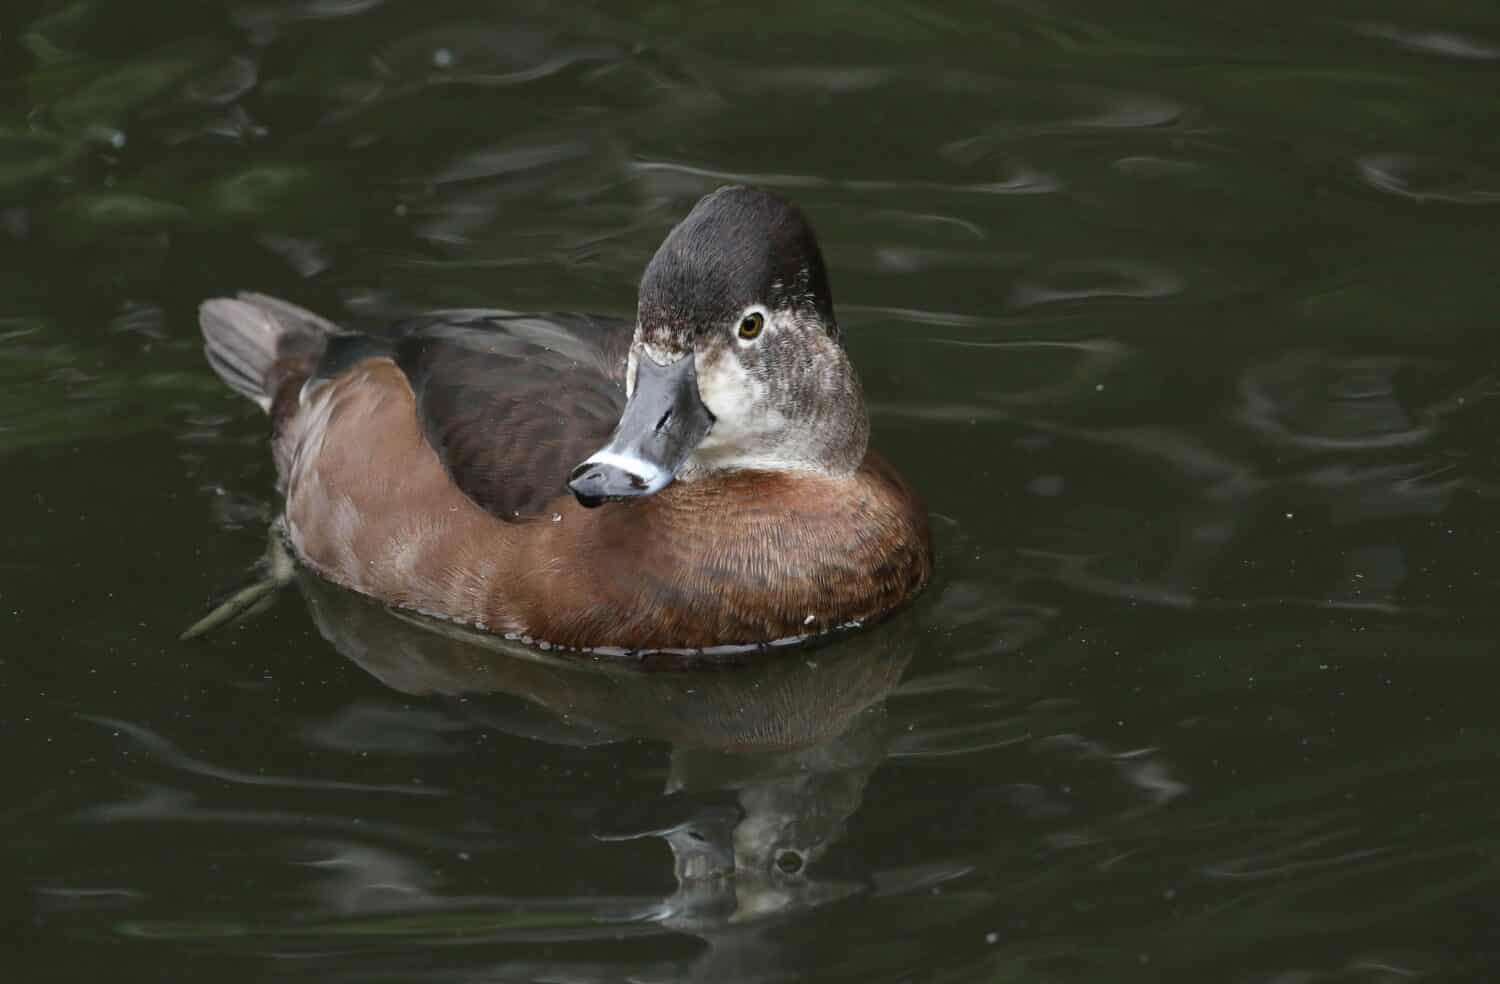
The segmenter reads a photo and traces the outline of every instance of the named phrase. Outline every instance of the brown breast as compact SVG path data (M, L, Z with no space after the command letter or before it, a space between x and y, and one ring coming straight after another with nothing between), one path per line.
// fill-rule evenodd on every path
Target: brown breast
M842 478L786 473L744 472L673 485L649 498L585 511L568 497L556 503L561 522L531 526L522 548L521 580L499 588L499 605L515 605L540 638L575 646L662 647L697 648L716 645L760 642L818 633L855 621L871 620L901 604L925 584L933 567L927 516L913 493L883 459L871 454L853 476Z

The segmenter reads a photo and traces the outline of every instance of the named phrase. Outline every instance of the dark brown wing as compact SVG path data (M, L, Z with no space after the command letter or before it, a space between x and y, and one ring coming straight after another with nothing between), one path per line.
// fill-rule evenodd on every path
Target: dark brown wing
M486 510L508 522L541 514L549 502L566 493L566 477L578 463L605 444L617 423L625 402L624 369L633 327L629 322L584 315L510 315L487 312L459 312L406 324L394 341L394 357L411 382L424 432L458 487Z

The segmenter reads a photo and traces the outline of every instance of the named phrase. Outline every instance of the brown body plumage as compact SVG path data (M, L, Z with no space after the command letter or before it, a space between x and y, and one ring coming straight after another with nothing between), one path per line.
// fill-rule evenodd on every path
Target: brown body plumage
M300 559L329 580L397 605L568 648L697 648L798 637L877 617L900 604L924 584L932 569L926 517L906 483L875 453L849 478L738 471L670 486L654 496L601 509L585 509L563 490L536 515L506 522L477 505L456 486L419 426L412 390L400 369L388 359L372 359L315 388L299 406L294 397L277 401L289 411L277 427L276 457L285 463L286 532ZM300 392L304 377L292 375L283 386L286 393Z
M682 335L680 352L634 325L589 318L527 319L472 312L437 317L382 338L340 334L332 324L283 301L252 295L206 303L202 319L210 361L225 380L269 411L288 539L302 562L329 580L390 603L547 646L590 650L695 649L757 645L810 636L881 617L914 595L932 575L932 550L925 510L898 473L864 445L867 429L858 383L837 340L830 299L799 294L777 308L780 278L768 285L766 338L723 342L713 320L740 311L756 285L716 286L702 333ZM783 225L801 222L800 214L766 195L735 190L725 199L742 209L749 200L751 233L762 211ZM653 368L627 396L626 380L646 358ZM809 230L796 226L795 249L817 251ZM779 278L799 261L795 254L767 266ZM691 215L667 243L691 236ZM696 316L679 301L677 318Z

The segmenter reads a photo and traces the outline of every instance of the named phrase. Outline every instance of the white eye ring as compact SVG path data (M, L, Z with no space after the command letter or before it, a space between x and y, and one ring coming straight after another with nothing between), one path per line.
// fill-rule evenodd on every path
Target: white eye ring
M741 344L749 344L754 342L762 336L770 320L768 312L758 306L752 306L742 313L739 319L735 330L736 336Z

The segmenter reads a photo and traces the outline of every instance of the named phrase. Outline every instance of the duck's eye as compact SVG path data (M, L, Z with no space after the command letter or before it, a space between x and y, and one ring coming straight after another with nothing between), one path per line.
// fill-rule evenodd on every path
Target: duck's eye
M760 335L764 327L765 316L759 312L751 312L744 317L738 328L738 334L741 339L748 340L754 339Z

